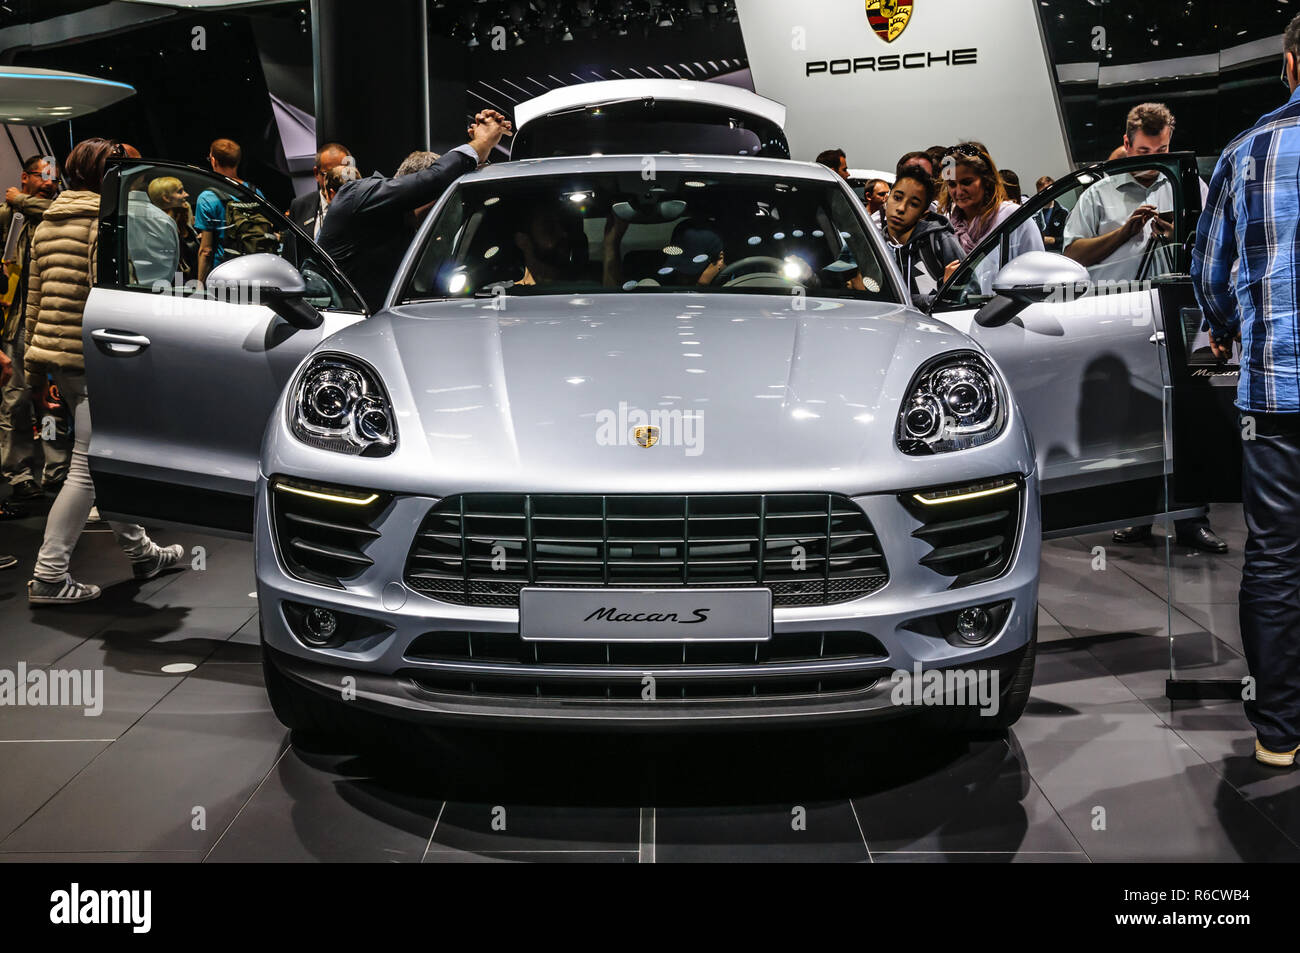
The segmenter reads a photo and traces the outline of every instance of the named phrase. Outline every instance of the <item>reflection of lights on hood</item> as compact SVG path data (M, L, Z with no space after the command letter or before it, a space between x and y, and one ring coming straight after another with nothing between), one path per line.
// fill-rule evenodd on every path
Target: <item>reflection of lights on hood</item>
M572 384L580 384L586 382L586 378L582 377L569 377L571 378L566 378L566 382Z
M577 203L584 201L588 198L587 194L583 192L573 192L568 197L570 201Z
M688 180L683 183L686 187L697 188L701 188L706 187L706 182L695 180Z
M500 197L494 196L488 198L483 202L484 206L491 206L496 204L500 201Z
M448 287L449 292L453 294L458 294L466 289L468 282L468 276L464 273L456 273L449 278Z
M791 416L797 420L815 419L820 417L820 415L804 408L796 408L791 412Z

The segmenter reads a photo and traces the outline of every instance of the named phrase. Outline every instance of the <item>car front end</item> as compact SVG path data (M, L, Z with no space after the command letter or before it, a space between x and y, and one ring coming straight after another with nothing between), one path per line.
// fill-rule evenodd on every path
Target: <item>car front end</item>
M926 672L969 673L1005 690L1033 650L1040 537L1037 476L1028 435L999 368L969 337L906 306L900 279L842 182L823 168L782 161L659 157L650 172L637 156L524 162L467 178L433 215L407 258L386 310L327 339L297 372L265 434L257 499L256 562L263 639L272 665L301 692L420 722L590 727L737 726L894 716L931 697L921 690Z
M486 363L532 364L531 334L553 332L557 321L590 328L584 305L565 303L530 321L513 318L504 327L492 311L440 318L378 318L329 345L298 376L323 363L362 367L392 395L397 440L386 455L348 454L306 442L294 422L302 388L290 388L266 438L256 517L258 595L264 641L279 671L322 696L416 721L580 727L734 726L903 715L916 698L899 692L899 678L932 670L995 671L1005 688L1034 636L1040 532L1033 455L1013 402L1005 401L999 433L987 444L909 456L905 411L916 409L917 368L985 366L1006 397L995 368L955 332L904 312L849 322L892 329L895 353L911 354L905 340L924 341L924 360L892 360L882 378L850 395L786 380L776 401L758 391L729 410L717 403L708 412L704 453L687 446L639 446L634 436L601 444L598 408L638 382L624 379L587 405L577 398L564 427L556 405L603 375L537 371L535 385L555 395L549 403L514 373L517 403L505 404L466 355L479 352ZM701 637L684 625L647 633L622 631L657 614L689 615L748 591L764 591L769 621ZM817 333L796 313L767 312L741 334L799 342L806 356L824 354L826 382L853 352L839 319L816 318L830 333ZM463 335L469 346L412 379L401 338ZM692 317L694 335L734 332L729 302ZM471 431L493 451L468 454L463 447Z

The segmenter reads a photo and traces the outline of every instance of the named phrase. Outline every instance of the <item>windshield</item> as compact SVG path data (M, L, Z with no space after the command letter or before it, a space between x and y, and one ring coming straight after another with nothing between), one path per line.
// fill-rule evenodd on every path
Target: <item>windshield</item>
M659 172L648 180L636 170L525 177L461 183L442 207L402 296L403 301L453 297L544 294L697 291L845 297L894 302L897 294L864 230L870 227L839 183L738 173Z

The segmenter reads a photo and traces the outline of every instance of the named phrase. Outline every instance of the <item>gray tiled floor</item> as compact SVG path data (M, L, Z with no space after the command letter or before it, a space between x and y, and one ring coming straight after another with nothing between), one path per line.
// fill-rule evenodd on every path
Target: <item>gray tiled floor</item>
M103 600L73 609L32 611L22 589L42 528L35 518L0 524L0 549L20 556L21 569L0 574L0 667L53 665L104 670L105 711L96 718L71 709L13 708L0 712L0 861L104 861L368 860L389 862L544 861L811 860L1054 862L1155 859L1240 860L1300 859L1300 773L1266 769L1252 761L1252 732L1236 702L1171 702L1164 697L1169 659L1163 539L1133 549L1112 545L1107 534L1052 542L1045 547L1039 619L1040 657L1031 706L1017 727L1002 740L922 740L899 724L866 731L657 737L460 735L430 749L425 762L383 766L357 756L295 749L269 709L261 681L249 546L201 536L182 540L189 550L202 545L206 566L135 585L107 532L87 533L74 558L78 576L107 586ZM1173 625L1182 675L1227 677L1242 670L1235 607L1243 535L1239 515L1227 508L1214 512L1215 525L1235 546L1227 558L1175 552Z

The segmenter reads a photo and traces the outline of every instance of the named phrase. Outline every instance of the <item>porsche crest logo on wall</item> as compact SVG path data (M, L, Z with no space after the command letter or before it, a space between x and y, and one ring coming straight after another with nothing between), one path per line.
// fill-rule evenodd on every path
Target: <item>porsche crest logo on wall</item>
M654 446L658 443L660 435L660 428L655 426L643 426L635 428L634 433L634 437L637 445L643 448L650 448Z
M866 0L866 12L870 25L877 35L887 42L891 42L901 35L908 23L912 12L913 0Z

